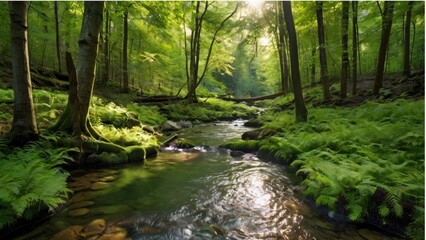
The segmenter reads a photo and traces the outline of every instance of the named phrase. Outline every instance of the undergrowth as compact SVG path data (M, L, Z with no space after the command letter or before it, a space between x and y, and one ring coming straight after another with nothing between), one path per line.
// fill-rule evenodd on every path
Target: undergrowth
M163 111L167 118L174 120L179 120L200 121L205 122L219 120L225 120L241 118L247 118L252 117L256 115L257 109L252 107L247 106L243 104L239 104L214 98L209 98L207 99L200 99L199 98L200 102L195 104L188 104L183 102L169 105L163 107Z
M53 136L37 142L32 142L21 148L10 149L5 140L0 142L0 217L0 230L14 223L20 219L30 220L39 213L41 209L47 208L51 211L67 199L67 195L70 191L67 187L66 180L69 174L58 166L72 159L68 156L67 152L74 149L50 148L45 148L49 141L55 138Z
M336 109L330 108L310 109L310 116L307 123L295 124L293 111L275 112L269 112L260 118L265 124L265 128L276 129L279 133L261 142L261 149L273 152L276 156L289 164L297 170L297 174L303 177L304 194L314 198L317 205L323 205L328 207L333 211L346 214L351 221L363 221L368 217L378 217L383 225L389 224L394 219L404 219L411 218L411 222L406 232L410 237L423 236L424 226L424 101L413 101L401 99L390 103L377 103L369 102L359 107L351 109Z

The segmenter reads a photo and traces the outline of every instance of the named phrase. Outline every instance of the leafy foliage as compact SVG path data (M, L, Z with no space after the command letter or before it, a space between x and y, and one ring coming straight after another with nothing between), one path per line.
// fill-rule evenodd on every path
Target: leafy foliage
M57 166L61 164L64 164L66 160L72 160L66 153L71 150L45 148L48 140L44 140L39 142L29 144L21 148L16 148L11 151L7 147L6 143L0 142L0 149L2 154L0 162L0 207L0 216L0 229L15 222L19 218L26 219L30 219L42 209L46 207L52 210L67 199L67 195L70 191L66 185L66 180L69 174Z
M324 205L336 211L347 213L349 219L353 221L361 221L372 214L377 214L385 225L390 217L402 218L408 212L415 208L416 215L413 225L409 227L408 232L412 234L419 229L419 222L424 216L424 178L424 101L398 100L390 103L376 103L370 102L353 109L312 109L309 123L299 124L293 124L292 112L269 113L262 118L266 127L281 130L281 132L261 142L261 148L267 150L284 159L293 167L297 169L297 174L305 177L302 183L305 188L305 194L314 198L317 205ZM402 204L405 202L413 202L409 206Z

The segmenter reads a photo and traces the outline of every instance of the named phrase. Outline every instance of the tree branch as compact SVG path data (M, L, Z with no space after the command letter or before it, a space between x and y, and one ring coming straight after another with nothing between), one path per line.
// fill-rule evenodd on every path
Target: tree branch
M218 33L224 26L225 22L231 18L236 12L238 8L239 4L240 3L237 3L234 10L223 20L220 26L215 32L213 36L213 38L210 44L207 57L206 60L203 72L201 76L196 85L197 88L203 79L206 73L208 66L210 60L211 54L213 47L215 41Z

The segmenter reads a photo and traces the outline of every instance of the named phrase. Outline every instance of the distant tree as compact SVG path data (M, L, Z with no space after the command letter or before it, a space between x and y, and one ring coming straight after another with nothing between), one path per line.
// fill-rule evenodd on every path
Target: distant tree
M186 96L187 101L193 103L198 102L196 94L196 90L206 75L212 52L213 48L218 32L223 28L225 24L236 12L238 7L238 2L235 8L221 23L214 33L208 49L203 71L199 77L199 67L201 52L201 33L203 24L208 8L210 5L209 1L205 1L204 6L201 6L201 2L197 1L195 4L194 24L191 30L190 46L189 69L187 66L187 77L188 92Z
M329 88L329 83L327 65L326 50L326 46L324 34L323 13L323 2L321 1L316 1L316 12L318 28L319 49L320 63L320 78L322 83L323 93L323 98L325 99L329 99L331 98L331 94Z
M278 4L278 31L279 35L278 42L278 47L280 66L281 80L281 84L283 93L285 93L289 92L289 83L288 85L289 79L289 73L287 55L286 48L287 50L286 43L286 37L284 19L283 13L282 8L283 7L279 4L282 4L282 2L277 2Z
M358 2L356 1L352 1L352 85L352 95L356 95L357 89L357 66L358 46L358 23L357 19L358 9Z
M298 52L297 39L293 17L292 15L291 2L287 1L283 1L282 4L284 16L289 38L290 56L291 67L291 71L293 86L295 102L296 122L306 122L308 113L304 102L300 77L299 62Z
M102 75L100 83L100 86L103 87L107 86L107 85L109 78L109 67L110 63L109 54L109 36L110 24L109 11L110 10L106 9L106 13L104 25L105 29L104 38L104 46L103 50L104 52L103 61L104 63Z
M129 84L128 65L128 60L127 62L128 56L128 8L126 8L123 15L123 46L122 51L123 51L122 55L123 59L123 67L122 71L123 77L123 92L128 94L129 90Z
M382 87L383 78L385 62L388 49L390 35L392 24L393 13L394 7L394 1L384 1L384 9L382 13L381 11L382 17L382 28L380 45L378 57L377 61L377 65L374 85L373 90L373 95L379 95L379 92Z
M9 134L10 139L12 144L21 145L29 141L37 139L39 134L36 122L35 113L32 96L32 89L30 73L30 68L28 50L28 41L27 32L28 26L27 22L28 6L28 2L10 1L9 4L9 9L11 24L12 60L14 99L14 108L12 128Z
M55 24L56 42L56 50L58 62L58 68L59 72L62 72L60 48L60 42L59 25L58 7L58 1L54 1L54 6L55 20Z
M413 5L414 1L410 1L409 0L408 5L406 12L406 16L404 26L404 46L403 65L403 76L407 78L410 76L410 35L411 17Z
M348 46L348 36L349 14L349 2L347 1L343 1L342 4L342 48L341 69L341 76L340 93L340 97L344 99L347 95L347 82L349 70Z

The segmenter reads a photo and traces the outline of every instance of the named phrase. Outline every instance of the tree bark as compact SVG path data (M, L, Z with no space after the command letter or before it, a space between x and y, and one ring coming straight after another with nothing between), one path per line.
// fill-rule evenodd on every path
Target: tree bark
M316 5L316 11L318 30L319 47L320 65L320 78L322 83L323 93L323 98L325 99L329 99L331 98L331 94L329 88L328 70L327 68L326 47L324 34L323 15L322 10L323 2L317 0Z
M21 145L29 141L37 139L39 134L36 122L35 113L32 96L32 89L30 73L30 68L28 50L27 24L28 4L27 2L10 1L9 6L11 25L12 59L13 78L14 100L14 108L12 128L9 135L12 144Z
M382 28L381 39L378 58L377 61L377 65L374 85L373 90L373 95L379 95L380 90L382 87L384 69L386 56L388 49L390 35L392 24L393 13L394 7L394 2L390 1L385 1L384 6L384 11L382 17Z
M406 12L406 16L404 30L404 41L403 70L403 76L406 78L410 77L410 32L411 20L411 16L413 5L413 1L409 1L408 3L408 7Z
M348 47L348 36L349 14L349 2L347 1L343 1L342 4L342 48L341 69L341 76L340 93L340 97L342 98L346 98L347 94L347 83L349 68Z
M129 91L129 86L128 67L128 63L127 59L128 55L127 53L128 47L128 9L126 9L124 13L123 26L123 54L122 52L123 58L123 91L124 93L128 93Z
M316 48L314 47L312 47L311 54L311 72L310 70L311 76L310 75L311 80L311 84L314 84L316 76L315 77L316 73L315 63L314 56L315 58Z
M54 5L55 21L56 42L56 48L58 63L58 68L59 72L62 72L61 60L60 47L60 41L59 24L58 7L58 2L56 1L54 1Z
M307 122L307 110L304 102L300 77L298 54L297 38L292 13L291 6L291 2L285 0L282 5L283 7L283 11L288 33L289 39L290 54L291 70L295 102L296 122Z
M279 9L282 9L282 5L281 7L282 2L278 2L278 10L277 8L278 16L278 23L279 41L278 48L280 64L281 81L282 91L284 94L288 92L289 92L288 86L289 74L286 52L285 36L285 32L284 19L283 12Z
M98 50L100 29L102 21L104 2L100 1L89 1L84 3L84 10L82 26L79 39L79 51L76 68L78 86L79 110L80 119L79 123L82 134L92 137L101 137L93 129L88 118L90 101L92 96L95 77L95 68L97 52ZM58 121L52 129L73 132L74 125L73 120L76 113L73 105L73 101L69 101L63 113Z
M106 87L109 80L109 67L110 63L109 56L109 29L110 23L109 16L109 12L110 11L106 10L105 24L104 49L104 66L101 81L101 87Z
M356 1L352 1L352 52L352 95L356 95L357 91L357 66L358 46L358 24L357 20L358 8L358 2Z

